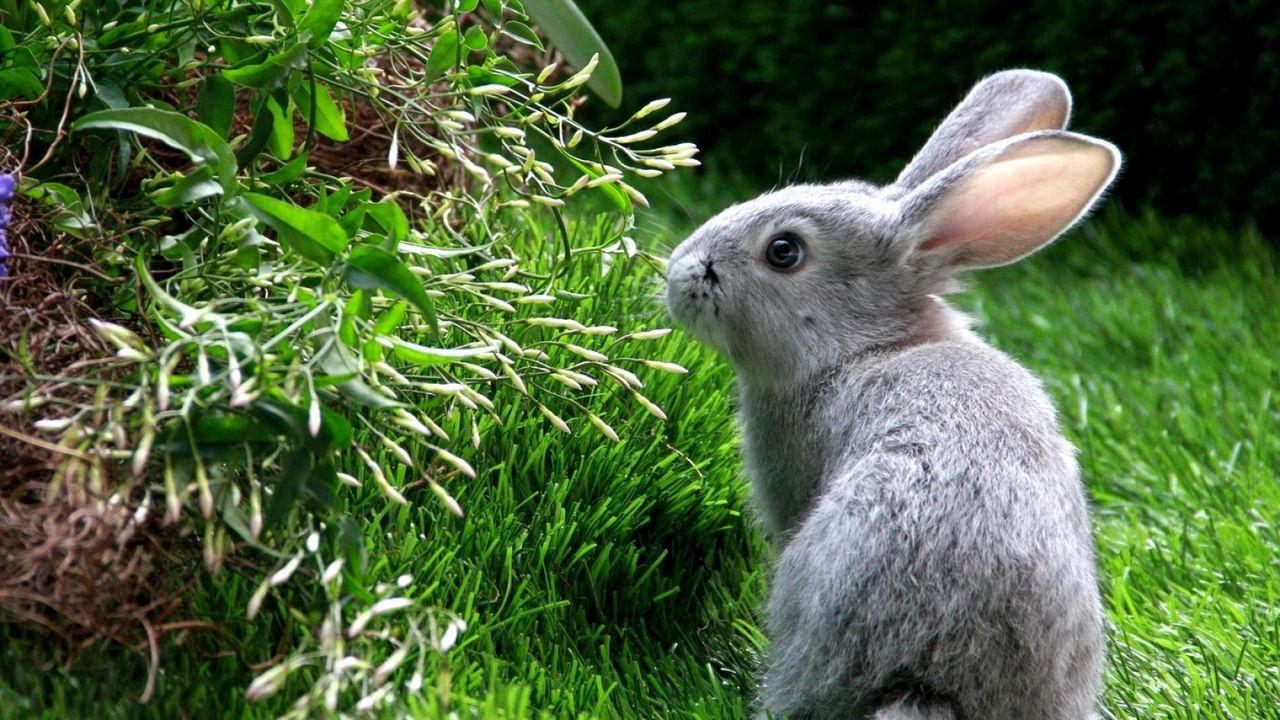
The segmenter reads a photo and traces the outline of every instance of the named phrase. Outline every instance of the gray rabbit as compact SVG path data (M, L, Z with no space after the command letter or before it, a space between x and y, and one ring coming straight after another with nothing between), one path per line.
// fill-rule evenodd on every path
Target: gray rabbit
M1048 244L1092 209L1119 169L1121 155L1112 144L1065 130L1070 110L1069 90L1055 75L1012 69L977 83L892 185L879 187L856 181L787 187L723 211L677 247L668 264L667 304L678 323L725 355L736 369L745 459L760 520L779 552L767 611L771 645L760 701L766 713L798 719L949 720L1084 720L1093 716L1101 684L1103 629L1088 516L1074 449L1060 434L1054 408L1036 377L969 331L967 319L943 301L957 271L1010 264Z

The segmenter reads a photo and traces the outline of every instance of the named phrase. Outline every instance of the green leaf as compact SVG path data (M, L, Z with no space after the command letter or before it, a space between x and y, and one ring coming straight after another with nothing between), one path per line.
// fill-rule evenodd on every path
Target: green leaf
M297 26L295 15L301 8L297 6L297 2L286 2L283 0L271 0L271 4L275 7L276 11L277 19L282 26L289 30L296 30Z
M348 284L355 288L387 290L413 304L428 322L433 342L439 342L438 322L432 301L419 280L397 256L380 248L363 244L352 251L344 275Z
M316 203L315 210L334 216L338 215L352 195L352 184L346 180L341 180L337 189L330 193L323 188L321 190L321 196Z
M244 270L256 271L260 264L261 256L260 247L264 239L258 232L248 232L232 253L232 260L236 266Z
M311 35L307 43L310 48L319 48L328 40L341 16L345 0L315 0L298 23L298 29L299 33L310 31Z
M333 464L326 460L316 464L309 475L305 487L306 494L311 497L326 511L332 511L338 503L339 498L338 491L340 484Z
M170 425L157 449L167 453L184 456L192 456L198 453L204 459L243 458L244 446L260 446L274 444L279 435L258 419L242 414L217 411L209 411L197 415L190 421L190 436L186 424L176 423Z
M524 44L532 46L540 50L545 50L541 41L531 27L522 22L516 21L507 21L503 26L503 32L512 38Z
M479 6L479 0L457 0L456 7L458 13L467 13L472 12Z
M500 84L509 87L513 87L520 83L518 78L507 74L495 72L489 69L474 65L470 65L466 67L469 84L475 86L490 84Z
M293 70L305 66L308 47L304 44L296 43L285 50L268 57L264 62L227 69L222 73L228 80L246 86L261 89L270 90L283 84Z
M198 455L206 462L214 461L219 462L243 457L243 442L225 443L198 443L193 447L186 435L184 429L176 428L161 437L154 447L155 452L174 457L175 461L175 470L190 461L186 460Z
M257 157L266 146L272 135L274 124L274 118L265 101L260 103L255 111L253 129L247 142L237 150L235 156L238 167L243 171Z
M403 211L397 203L391 200L384 200L378 203L367 205L367 212L385 231L393 246L397 246L408 238L409 226L408 221Z
M281 472L273 484L272 493L265 510L264 528L269 529L277 527L290 516L297 504L312 468L313 457L305 448L297 447L285 454L281 464Z
M283 103L273 95L266 100L266 107L272 118L272 131L268 139L268 143L273 154L279 159L286 160L292 156L294 137L294 130L292 121L293 107L286 95L283 99Z
M296 157L274 171L257 176L259 180L269 186L279 187L286 185L299 177L305 172L308 159L307 153L299 153Z
M552 44L560 50L571 65L580 68L585 66L595 54L599 55L598 65L586 86L596 93L608 106L616 108L621 104L623 93L621 78L617 64L607 46L593 27L572 0L526 0L525 5L528 15L543 31Z
M357 231L363 226L368 206L362 204L338 218L339 223L349 235L354 236ZM371 236L365 240L376 240L375 236Z
M467 29L463 38L463 45L470 50L475 51L480 51L485 49L488 45L488 37L482 28L477 25L473 25Z
M335 332L332 340L318 356L316 361L326 374L333 377L347 377L351 378L336 383L337 390L348 399L359 404L382 409L391 409L404 407L403 403L397 401L375 390L358 377L359 368L354 354Z
M349 199L349 203L356 203L362 206L368 204L372 198L373 192L372 188L366 186L352 193Z
M64 184L55 182L41 182L25 189L24 194L27 198L45 204L53 214L53 223L56 227L79 237L84 237L86 231L96 228L94 218L85 211L83 201L77 191Z
M491 346L474 348L437 348L429 347L403 340L392 335L384 338L380 338L379 342L390 349L394 355L401 359L414 364L424 366L432 366L452 364L463 360L485 356L492 356L496 348Z
M237 190L235 157L224 139L209 127L176 112L151 108L126 108L97 111L83 116L72 125L72 131L92 129L111 129L131 132L158 140L177 149L185 151L195 161L211 165L227 198L234 196Z
M293 104L286 96L283 102L279 99L273 96L266 99L266 110L272 117L272 130L268 138L268 146L272 154L278 159L285 160L289 159L293 154L294 130L292 119L293 111Z
M144 288L159 302L173 314L184 318L195 313L196 308L181 301L166 292L155 280L148 271L146 253L139 253L135 260L135 271ZM173 327L175 338L188 336L184 330L180 332ZM164 322L163 316L159 314L150 314L151 319Z
M4 51L3 60L6 65L13 67L40 68L43 64L37 61L35 54L28 47L20 46L16 46Z
M337 521L337 543L344 559L346 560L346 568L358 579L362 579L368 562L368 558L362 530L364 526L346 514ZM365 590L366 602L373 602L375 598ZM364 582L350 583L359 588L364 587Z
M168 235L161 237L157 248L161 256L168 260L181 263L184 270L191 271L200 264L196 257L190 242L191 230L177 235Z
M344 249L348 242L347 234L338 223L330 216L302 208L292 203L256 193L245 193L242 198L247 210L260 220L277 231L281 240L304 257L320 264L331 264L336 255Z
M122 87L111 79L95 81L97 93L97 97L107 108L116 109L121 109L129 107L129 103Z
M483 0L483 3L486 9L495 21L500 21L503 14L503 6L501 0Z
M214 444L268 443L276 438L267 430L261 423L253 421L246 415L210 413L198 416L191 424L192 433L199 445Z
M317 375L313 377L313 381L316 388L324 388L333 387L352 379L359 374L354 371L341 375Z
M358 289L353 292L344 305L342 320L339 331L341 336L349 347L354 347L356 343L356 335L353 323L348 322L353 318L370 319L372 312L371 293ZM348 324L350 325L350 332L347 332Z
M209 197L220 195L223 191L220 185L212 179L213 171L209 166L202 166L192 173L180 178L171 186L152 195L153 202L160 207L173 208L190 204Z
M33 99L37 97L43 92L44 86L40 80L35 69L24 67L14 67L0 70L0 100L10 100L19 98L28 99Z
M253 403L252 410L261 421L274 426L283 434L288 435L294 442L303 443L314 452L318 453L346 447L351 443L353 435L352 426L345 418L321 406L321 420L318 434L311 435L309 425L309 410L280 398L265 396L259 398Z
M252 343L248 340L247 336L256 334L262 329L264 322L263 318L252 316L231 320L227 326L228 329L245 335L244 348L245 355L252 354Z
M302 83L295 93L295 100L298 110L319 133L337 142L346 142L349 138L345 122L345 110L335 102L326 86L320 83L316 83L314 116L312 116L312 99L307 83Z
M375 338L392 335L402 322L407 312L407 301L398 301L380 316L374 328L373 334ZM363 349L364 358L369 362L376 362L384 358L383 348L375 339L371 339L365 342Z
M388 335L396 329L404 319L408 307L404 301L400 301L393 305L379 317L374 329L375 335Z
M221 74L214 74L205 78L198 92L196 102L196 112L199 119L224 139L229 135L235 111L235 92L233 84Z
M426 80L430 81L435 79L456 65L459 60L459 37L456 30L449 30L440 36L432 48L425 71Z
M218 506L218 512L221 519L243 542L256 549L265 548L253 538L249 526L249 519L243 510L232 502L232 493L226 493Z

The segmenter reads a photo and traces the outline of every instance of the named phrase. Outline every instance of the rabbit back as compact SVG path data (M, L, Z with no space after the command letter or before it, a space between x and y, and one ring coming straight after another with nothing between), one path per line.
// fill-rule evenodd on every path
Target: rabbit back
M790 465L822 467L807 507L783 533L769 609L769 630L774 644L765 677L764 706L780 714L807 712L814 717L869 717L886 705L913 694L955 707L959 716L998 720L1080 720L1089 716L1100 687L1102 628L1086 505L1072 446L1060 435L1053 407L1037 380L1004 354L977 341L927 343L904 351L877 354L845 367L788 411L800 435L809 430L812 445ZM751 468L755 483L794 482Z

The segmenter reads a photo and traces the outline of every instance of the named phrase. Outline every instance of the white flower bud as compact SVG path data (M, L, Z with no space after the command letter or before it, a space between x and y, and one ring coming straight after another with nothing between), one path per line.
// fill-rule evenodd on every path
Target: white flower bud
M511 88L500 84L489 84L473 87L468 90L469 94L476 96L495 96L504 95L510 92Z
M657 339L670 335L673 329L667 328L649 330L632 333L624 339L645 340Z
M651 128L655 132L667 129L681 122L688 114L684 112L677 112L656 124Z
M674 374L683 375L687 374L688 370L682 366L674 363L652 360L644 360L643 364L651 368Z
M671 98L661 98L650 102L643 107L632 116L634 121L645 117L652 113L665 108L671 102Z
M268 581L269 585L273 587L281 585L286 582L298 568L304 556L299 553L294 556L283 566L271 576Z

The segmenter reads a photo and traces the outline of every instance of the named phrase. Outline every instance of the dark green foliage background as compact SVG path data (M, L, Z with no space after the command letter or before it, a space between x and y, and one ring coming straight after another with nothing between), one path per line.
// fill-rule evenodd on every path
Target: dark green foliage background
M1269 229L1277 227L1280 182L1280 4L1272 0L1237 2L1188 1L1038 0L1018 4L980 0L838 3L809 0L740 3L733 0L687 0L671 3L617 3L606 0L580 0L619 60L632 110L643 97L672 96L680 108L692 111L682 131L697 140L716 163L744 169L766 183L855 175L888 182L946 112L977 78L1000 69L1022 66L1058 72L1069 82L1077 100L1073 128L1112 140L1127 154L1127 166L1115 193L1130 207L1149 203L1166 212L1189 212L1239 224L1254 218Z

